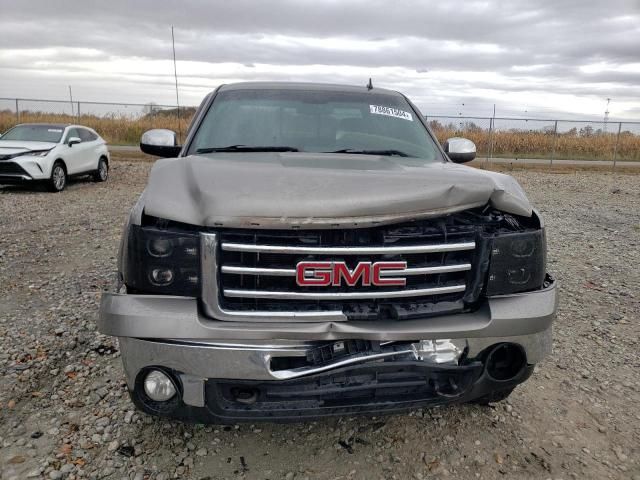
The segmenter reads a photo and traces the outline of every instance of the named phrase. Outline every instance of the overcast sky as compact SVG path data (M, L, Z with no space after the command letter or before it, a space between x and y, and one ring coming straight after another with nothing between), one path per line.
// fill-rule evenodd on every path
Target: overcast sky
M68 85L72 86L74 98L82 100L175 103L170 26L175 26L180 94L182 104L196 105L206 93L222 83L250 80L313 81L364 85L370 76L375 84L407 93L426 114L490 115L495 102L498 115L603 117L607 98L611 98L611 118L640 119L640 0L574 1L553 0L499 1L281 0L180 1L138 0L18 1L0 0L0 97L68 98Z

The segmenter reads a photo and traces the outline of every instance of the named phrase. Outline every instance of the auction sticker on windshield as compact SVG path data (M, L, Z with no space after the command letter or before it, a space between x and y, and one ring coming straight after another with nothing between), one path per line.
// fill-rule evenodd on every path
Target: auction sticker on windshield
M370 105L370 114L384 115L404 119L409 121L413 121L413 118L410 112L391 107L382 106L376 105Z

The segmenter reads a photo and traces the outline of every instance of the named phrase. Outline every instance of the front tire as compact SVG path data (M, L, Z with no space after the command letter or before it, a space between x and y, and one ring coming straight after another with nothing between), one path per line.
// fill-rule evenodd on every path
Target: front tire
M99 161L98 168L93 175L93 180L96 182L105 182L108 177L108 173L109 169L108 164L105 158L101 157Z
M55 192L60 192L64 190L66 186L67 182L67 175L66 170L63 163L59 161L54 163L52 169L51 176L48 182L48 186L50 191Z

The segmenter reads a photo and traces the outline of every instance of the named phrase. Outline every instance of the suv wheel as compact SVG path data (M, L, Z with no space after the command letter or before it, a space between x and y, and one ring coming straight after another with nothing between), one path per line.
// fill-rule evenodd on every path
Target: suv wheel
M61 162L57 162L53 165L51 176L49 182L49 189L54 192L58 192L62 191L66 187L67 181L67 174L63 164Z
M104 158L100 158L97 171L93 175L93 180L96 182L105 182L108 177L108 163Z

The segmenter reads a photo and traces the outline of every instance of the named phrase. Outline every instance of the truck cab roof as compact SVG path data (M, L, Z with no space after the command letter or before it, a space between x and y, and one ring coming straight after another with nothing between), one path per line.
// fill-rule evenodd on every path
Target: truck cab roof
M378 94L382 93L397 96L404 96L396 91L375 87L371 89L365 86L358 86L337 84L302 82L266 82L260 81L258 82L242 82L230 84L225 84L219 87L219 91L240 90L251 90L255 89L262 90L292 90L354 92L365 93L369 92Z

